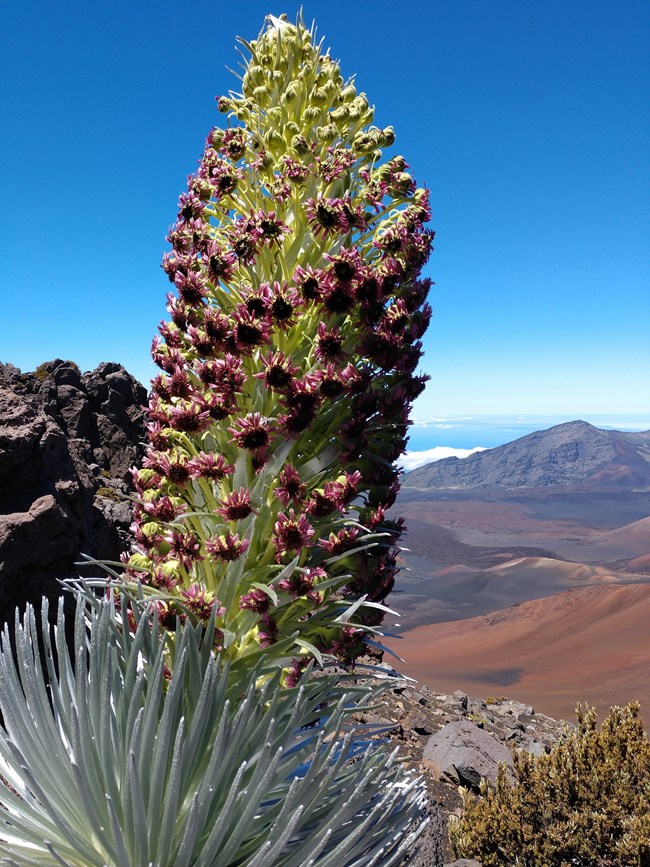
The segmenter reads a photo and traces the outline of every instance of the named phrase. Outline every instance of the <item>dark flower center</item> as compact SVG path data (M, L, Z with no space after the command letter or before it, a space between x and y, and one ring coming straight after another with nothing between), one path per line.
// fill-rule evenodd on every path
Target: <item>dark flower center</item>
M199 430L201 426L201 420L190 410L186 410L177 414L172 425L178 430L185 432L194 432Z
M338 279L345 282L351 280L355 274L355 268L348 262L344 260L342 261L338 261L334 263L334 271Z
M259 224L261 232L268 238L277 238L281 233L281 229L276 221L269 219L262 219Z
M316 209L316 217L321 226L327 229L336 227L338 223L338 214L332 209L322 204L319 204Z
M353 304L353 298L341 288L336 288L328 295L324 303L327 310L333 313L340 313L347 312Z
M261 297L251 297L246 300L245 304L248 311L253 315L259 317L263 316L266 312L266 305L264 301Z
M301 547L303 540L303 536L300 530L296 525L288 524L283 527L280 535L283 542L287 548L296 548Z
M256 449L267 444L269 440L269 433L263 428L256 428L246 432L241 436L240 441L242 446L247 449Z
M332 335L325 336L319 340L318 346L322 355L326 358L331 359L338 357L340 355L342 346L342 340Z
M219 191L223 195L227 195L234 191L237 184L236 176L224 173L217 178L216 185Z
M284 298L280 296L273 301L271 308L273 318L279 321L285 321L289 319L293 313L293 305Z
M305 299L310 300L314 300L320 295L320 287L317 279L313 277L308 277L301 286L302 293Z
M260 342L262 335L262 331L253 324L241 323L237 327L237 339L241 344L255 346Z
M169 480L174 483L180 485L186 483L189 477L189 472L185 466L181 464L172 464L169 471L168 476Z
M238 258L243 259L249 258L255 251L255 247L251 239L246 237L238 238L233 245L233 250Z
M344 388L341 382L336 379L323 379L320 384L320 393L325 397L331 398L340 395Z
M239 504L234 504L227 507L228 520L242 520L252 513L252 507L247 503L241 503Z
M282 388L287 386L292 381L292 377L291 373L281 366L276 364L269 368L266 374L266 381L269 386L275 388Z
M224 275L227 270L227 261L221 256L214 254L209 257L208 268L211 276L218 278Z

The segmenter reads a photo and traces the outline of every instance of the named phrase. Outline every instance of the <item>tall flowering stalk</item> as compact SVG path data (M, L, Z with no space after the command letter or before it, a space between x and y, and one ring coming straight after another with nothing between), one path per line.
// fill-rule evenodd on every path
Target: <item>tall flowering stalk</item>
M200 163L181 198L162 266L174 287L168 298L169 320L161 324L151 352L162 372L152 381L146 460L133 474L138 495L134 518L135 550L128 560L127 574L156 590L163 625L190 611L204 621L215 611L220 644L226 656L241 656L292 636L295 655L289 680L297 678L309 655L327 651L348 662L363 652L363 641L382 623L384 601L393 586L402 523L385 517L400 487L394 462L404 450L411 404L427 378L415 374L431 309L424 301L431 281L419 278L433 239L427 190L417 188L402 156L383 162L381 148L393 144L394 130L372 127L373 109L300 21L295 25L272 17L256 41L240 43L249 55L241 81L242 92L217 99L228 126L210 131Z

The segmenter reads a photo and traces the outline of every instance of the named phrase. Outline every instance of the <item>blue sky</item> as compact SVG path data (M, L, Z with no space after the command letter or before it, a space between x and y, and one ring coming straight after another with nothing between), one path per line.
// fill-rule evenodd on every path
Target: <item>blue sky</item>
M555 414L572 418L621 413L650 417L650 314L647 205L650 200L650 73L647 55L650 7L640 0L428 0L424 2L305 2L304 19L315 20L332 53L375 106L378 125L393 124L398 135L394 152L404 153L419 181L430 186L437 248L427 268L436 283L431 299L434 309L423 366L433 379L416 408L418 416L474 413ZM28 370L53 357L73 358L86 370L103 360L118 360L144 381L156 372L149 360L149 344L164 311L168 282L159 265L178 198L196 164L208 129L221 121L213 99L238 85L226 67L236 68L235 36L255 37L267 12L295 14L299 4L227 3L203 0L90 3L77 0L0 0L1 168L3 305L0 320L0 359Z

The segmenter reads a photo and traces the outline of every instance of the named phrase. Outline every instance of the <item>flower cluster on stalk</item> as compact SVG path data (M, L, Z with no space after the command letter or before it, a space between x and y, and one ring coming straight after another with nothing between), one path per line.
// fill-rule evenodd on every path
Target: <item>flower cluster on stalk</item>
M151 348L160 372L152 382L147 459L133 473L138 498L134 513L135 548L125 563L127 575L158 591L164 611L190 612L202 619L215 615L225 654L240 655L293 635L297 642L288 680L296 677L311 652L326 652L350 662L363 651L364 639L380 628L384 601L393 587L402 522L387 515L400 485L395 462L406 446L410 407L427 380L416 372L431 311L425 299L431 282L420 275L431 248L429 193L416 185L402 156L382 162L382 148L393 145L393 129L372 127L373 109L301 22L293 24L273 18L257 40L243 45L251 55L241 79L241 92L217 99L228 126L210 131L199 164L180 200L162 266L174 288L167 297L169 314ZM358 597L366 597L350 622L343 614Z

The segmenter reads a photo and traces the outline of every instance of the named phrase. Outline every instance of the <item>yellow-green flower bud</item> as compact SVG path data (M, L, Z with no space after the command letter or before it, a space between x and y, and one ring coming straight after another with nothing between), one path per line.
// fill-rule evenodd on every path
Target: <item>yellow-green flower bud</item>
M330 101L334 101L335 97L339 94L339 88L335 82L329 79L322 85L322 89L327 95Z
M284 130L285 137L288 141L292 141L294 136L300 135L300 127L294 121L290 121L286 123Z
M314 106L309 106L305 111L304 115L307 121L313 121L320 119L323 113L322 110Z
M168 561L163 563L161 569L164 576L173 579L177 579L181 576L178 570L178 561Z
M311 61L304 61L298 74L298 78L304 80L309 78L313 72L314 68L314 63Z
M338 130L334 124L327 124L327 125L316 128L316 136L319 141L326 143L332 142L338 136Z
M394 185L400 192L408 192L412 186L413 182L412 176L406 172L398 172L393 177Z
M328 102L328 95L323 88L316 88L311 94L310 98L311 102L318 105L322 105Z
M331 119L339 126L344 124L348 120L349 116L349 110L346 105L342 105L337 108L331 111L330 114Z
M248 123L251 117L251 113L248 99L244 100L238 100L235 104L233 111L234 116L242 123Z
M146 488L149 482L157 476L156 471L152 469L142 468L137 471L137 482L142 488Z
M344 102L349 102L353 101L357 94L355 86L352 83L342 90L340 97Z
M372 152L375 148L377 143L376 138L369 132L361 132L355 136L352 142L352 148L354 152L362 154Z
M269 129L264 135L264 141L266 146L271 150L282 145L284 140L282 134L275 129Z
M309 150L309 146L308 142L304 136L300 135L295 135L291 141L291 147L295 150L297 154L302 155L306 154Z
M282 126L283 122L284 114L281 108L277 106L269 108L267 112L267 117L269 121L273 124L277 126Z
M289 104L295 101L298 92L297 88L295 84L291 84L287 86L287 87L281 97L281 102L284 104Z
M268 90L265 86L259 86L254 89L253 93L255 99L261 107L266 107L270 101L270 94Z
M135 553L129 557L128 566L135 571L144 572L149 572L151 568L151 562L147 555Z
M390 126L383 129L380 144L385 147L391 147L395 140L395 135L394 128Z
M155 522L147 522L140 526L141 531L147 538L151 538L156 536L156 534L160 533L160 525Z

